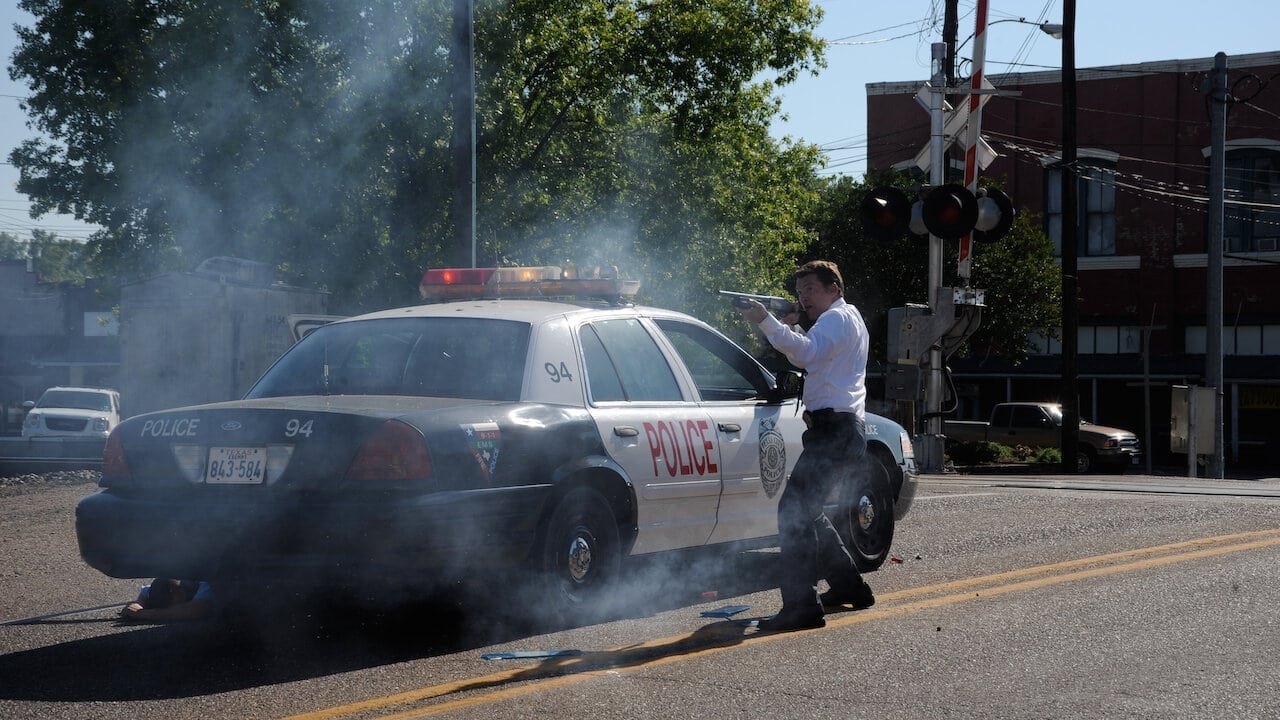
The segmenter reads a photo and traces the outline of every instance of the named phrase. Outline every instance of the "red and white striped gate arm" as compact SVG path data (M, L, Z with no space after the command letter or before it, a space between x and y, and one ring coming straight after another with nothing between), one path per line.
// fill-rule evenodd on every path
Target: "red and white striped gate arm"
M967 146L965 157L965 187L976 196L978 188L977 180L978 174L977 154L981 130L981 93L984 77L986 35L988 12L988 0L977 0L972 66L971 91L969 98L969 114L966 138ZM972 233L960 239L957 268L957 275L966 281L970 278L972 261Z

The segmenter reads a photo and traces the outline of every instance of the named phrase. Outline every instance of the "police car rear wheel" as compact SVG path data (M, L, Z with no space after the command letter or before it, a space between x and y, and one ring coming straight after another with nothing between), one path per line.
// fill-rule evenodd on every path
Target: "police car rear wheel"
M619 533L609 505L599 493L589 489L576 489L562 498L548 520L543 547L542 569L548 592L556 610L570 620L593 618L602 611L603 597L608 587L617 577L620 565Z
M892 542L895 524L890 479L883 461L873 452L868 452L861 471L857 473L851 486L841 499L839 518L836 525L859 570L865 572L877 569L887 560Z

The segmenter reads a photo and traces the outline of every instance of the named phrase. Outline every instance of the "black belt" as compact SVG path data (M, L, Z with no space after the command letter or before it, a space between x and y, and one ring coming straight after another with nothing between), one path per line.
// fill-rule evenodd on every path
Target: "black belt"
M839 422L846 422L850 420L854 417L854 413L846 411L838 411L828 408L814 410L805 410L802 416L807 427L813 427L817 425L833 424Z

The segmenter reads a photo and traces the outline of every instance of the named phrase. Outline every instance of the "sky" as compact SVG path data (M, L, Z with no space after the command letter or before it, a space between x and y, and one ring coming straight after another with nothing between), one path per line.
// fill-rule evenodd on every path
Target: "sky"
M786 119L773 124L774 136L791 136L821 146L829 159L823 175L848 174L859 178L865 171L866 112L865 87L869 83L919 80L922 85L930 76L931 43L940 42L944 0L819 0L825 14L817 33L828 42L826 68L816 77L805 76L781 90ZM1220 0L1211 4L1189 0L1078 0L1076 4L1076 67L1081 68L1179 59L1210 58L1219 52L1236 55L1280 50L1280 4L1272 0ZM1063 44L1029 23L1062 22L1063 0L989 0L985 75L1061 70ZM970 37L975 29L976 0L960 0L959 40ZM972 40L957 52L958 58L972 57ZM957 75L969 76L962 66Z
M817 33L828 42L827 67L816 76L805 75L780 91L785 117L774 124L774 134L817 144L825 150L829 163L822 173L861 176L865 169L865 87L867 83L917 80L923 83L930 74L930 43L941 41L942 0L819 0L826 14ZM1273 0L1220 0L1211 4L1186 0L1078 0L1076 16L1076 66L1082 68L1119 64L1211 57L1219 51L1234 55L1280 50L1280 5ZM990 0L986 75L1017 71L1034 72L1061 68L1061 43L1018 18L1033 23L1062 21L1062 0ZM6 71L0 78L0 187L0 229L25 238L36 227L73 239L85 239L93 229L70 217L48 215L37 220L28 216L29 201L14 190L18 172L6 162L10 150L34 135L18 105L27 88L10 80ZM17 41L12 26L31 22L13 0L0 0L0 52L7 67ZM973 34L976 0L960 0L960 40ZM971 56L972 41L957 52L962 58Z

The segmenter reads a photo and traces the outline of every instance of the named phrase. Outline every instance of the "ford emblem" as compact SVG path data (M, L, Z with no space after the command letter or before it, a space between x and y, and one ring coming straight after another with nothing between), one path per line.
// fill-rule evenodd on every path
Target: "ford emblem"
M225 431L236 431L242 429L242 424L239 422L234 420L225 422L221 425L221 429Z

